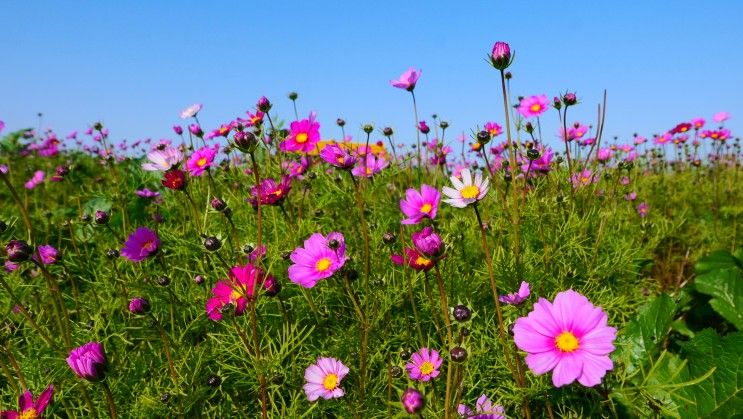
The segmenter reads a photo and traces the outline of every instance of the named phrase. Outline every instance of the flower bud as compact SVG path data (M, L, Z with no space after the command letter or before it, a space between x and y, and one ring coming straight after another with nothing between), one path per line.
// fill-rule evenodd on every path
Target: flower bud
M266 113L270 111L272 105L268 99L264 96L262 96L258 101L256 107L259 111ZM295 98L291 100L296 100L296 95L295 97Z
M490 61L492 66L497 69L503 71L511 65L512 61L512 56L509 44L504 42L496 42L493 47L491 52Z
M173 126L173 131L178 135L182 135L183 133L183 129L180 125L177 125Z
M336 124L340 127L344 127L346 123L344 119L340 118L339 117L336 121Z
M390 368L390 374L392 378L398 378L402 377L403 373L403 372L402 368L396 365Z
M527 122L525 125L525 128L526 132L530 134L533 133L534 129L533 125L531 122Z
M446 121L441 121L439 125L443 130L447 129L449 127L449 123Z
M257 145L258 141L256 137L252 132L246 131L239 131L234 134L233 138L234 146L243 152L248 153L254 151Z
M465 322L471 318L471 310L467 306L460 304L453 307L453 315L456 320L460 322Z
M100 210L96 210L94 218L96 224L100 225L104 225L108 224L109 220L110 217L108 212Z
M19 240L11 240L5 247L6 252L8 260L12 262L22 262L28 259L32 255L33 250L25 241Z
M540 154L538 150L534 148L529 148L531 149L528 149L526 154L528 159L532 161L537 160L540 156Z
M425 404L425 400L421 393L417 390L413 388L407 388L403 393L401 399L402 404L406 412L410 414L416 414L420 412L423 408Z
M430 133L430 129L424 120L423 122L423 120L419 122L419 127L418 127L421 133L426 134Z
M211 251L215 251L219 250L222 246L221 242L218 238L213 236L208 236L204 241L204 246L207 250Z
M221 212L227 209L227 204L221 199L216 197L211 200L210 204L213 209Z
M365 133L367 134L371 134L372 131L373 133L374 126L370 124L364 124L362 128Z
M201 275L195 275L193 279L194 283L195 283L198 285L200 285L204 283L204 277Z
M396 240L396 236L391 232L385 232L382 237L383 242L388 245L390 245L394 244Z
M558 110L560 110L562 106L562 102L558 97L554 97L553 100L553 107Z
M426 226L421 231L412 233L411 238L416 249L421 253L429 257L437 258L443 255L445 248L440 236L431 229L433 228Z
M328 243L328 247L333 250L335 250L339 248L340 244L340 242L336 239L331 239Z
M119 251L116 249L108 249L106 252L106 257L110 259L115 259L119 257L120 255Z
M164 275L162 276L160 276L157 281L158 285L163 286L163 287L168 286L171 282L170 278L168 276Z
M298 97L298 93L293 91L289 93L288 94L288 98L293 101L297 100Z
M189 131L194 135L198 137L202 137L204 133L199 124L195 123L194 123L189 126Z
M215 374L213 374L208 377L206 382L208 386L213 387L219 387L221 385L222 381L221 377Z
M577 104L577 98L575 94L576 93L569 92L564 95L562 100L566 107L567 106L571 106Z
M484 145L488 143L491 139L490 135L487 131L483 130L479 132L478 132L476 137L479 144Z
M137 315L141 315L147 313L150 309L150 304L148 300L142 297L137 297L130 300L128 307L130 313Z
M466 360L467 356L467 351L463 348L458 346L453 348L450 351L450 356L452 361L458 363L464 362Z
M387 137L389 137L393 135L393 129L390 127L385 127L383 130L383 135Z

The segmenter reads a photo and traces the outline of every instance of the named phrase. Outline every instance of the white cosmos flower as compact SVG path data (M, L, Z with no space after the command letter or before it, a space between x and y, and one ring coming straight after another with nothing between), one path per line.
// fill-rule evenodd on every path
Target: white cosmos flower
M183 119L187 119L193 117L195 117L202 108L203 106L204 105L198 103L192 105L181 112L181 118Z
M147 154L147 158L151 161L143 164L142 165L143 170L150 171L167 171L177 164L182 162L183 158L183 154L177 149L173 147L168 147L161 150L155 150Z
M481 172L477 172L473 181L469 169L462 169L461 174L462 178L461 182L456 176L451 176L450 179L454 188L444 186L441 191L450 199L444 199L444 201L453 206L459 208L464 208L469 205L477 202L483 199L486 195L489 189L489 180L482 178Z

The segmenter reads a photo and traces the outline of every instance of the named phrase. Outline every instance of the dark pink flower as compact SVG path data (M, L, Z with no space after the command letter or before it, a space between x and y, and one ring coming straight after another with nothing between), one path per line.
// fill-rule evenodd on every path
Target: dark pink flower
M133 262L139 262L156 253L159 248L160 241L156 233L145 227L138 227L128 238L121 250L121 255Z

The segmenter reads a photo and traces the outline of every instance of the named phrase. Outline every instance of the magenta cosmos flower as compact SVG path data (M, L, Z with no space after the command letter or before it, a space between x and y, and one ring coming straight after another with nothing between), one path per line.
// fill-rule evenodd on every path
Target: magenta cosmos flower
M520 304L528 298L530 294L530 290L528 282L522 280L520 287L518 291L514 293L510 293L499 297L499 301L506 304L516 305Z
M404 255L391 254L391 258L392 262L400 266L406 264L411 268L417 271L428 271L436 265L435 260L427 258L427 257L420 253L415 248L406 247L404 250Z
M320 141L319 122L315 122L315 113L311 112L308 119L291 122L290 127L290 132L288 137L281 143L280 147L282 151L308 153L314 151L318 142Z
M344 377L348 374L349 370L342 362L334 358L324 357L320 357L315 364L309 366L305 371L305 378L306 382L303 388L307 397L310 402L314 402L321 397L327 400L329 399L342 397L345 391L339 386Z
M320 158L332 166L342 169L351 169L356 162L356 157L352 155L343 147L335 143L330 143L325 145L319 154Z
M42 263L46 265L53 264L57 261L59 257L59 253L57 249L50 245L39 245L37 248L37 252L34 253L32 257L34 261Z
M436 259L440 259L445 250L445 247L440 236L436 233L433 230L429 225L420 230L411 234L411 240L418 252L429 258Z
M642 218L646 217L649 211L649 207L647 203L646 202L642 202L636 207L638 215Z
M41 418L44 411L50 402L53 396L54 386L50 384L39 396L34 402L32 391L25 391L18 399L19 411L4 411L0 412L0 419L32 419Z
M463 208L469 205L477 202L483 199L487 194L489 187L489 180L482 178L481 172L477 172L475 175L474 183L469 169L462 169L461 174L462 179L461 181L455 176L449 177L454 187L454 188L445 186L441 189L448 198L443 201L453 206L459 208Z
M418 80L422 73L422 70L417 70L413 68L410 68L402 74L400 76L397 80L391 80L390 83L392 86L412 92L414 89Z
M25 188L30 190L33 189L40 184L43 183L45 177L45 173L43 171L39 170L34 173L34 175L24 184Z
M437 351L424 347L412 355L411 360L405 365L408 372L409 378L415 381L420 381L427 382L437 377L440 373L439 368L443 362Z
M140 197L145 198L156 198L160 196L160 192L153 191L147 188L143 188L145 189L137 190L136 189L135 194Z
M291 281L305 288L313 288L320 280L329 278L338 270L343 266L346 260L344 236L339 232L330 232L327 237L319 233L315 233L308 238L304 243L304 247L296 248L292 253L290 258L293 263L288 269L288 276ZM331 249L331 244L336 247Z
M251 197L247 199L253 207L257 207L259 199L261 205L280 205L291 190L291 178L287 176L284 176L279 184L274 179L268 178L261 181L260 186L253 186L251 189Z
M425 400L422 394L417 390L413 388L407 388L403 393L401 397L401 402L405 411L411 414L416 414L422 410L425 404Z
M405 199L400 201L400 208L407 218L400 222L407 225L416 224L421 222L423 218L433 219L436 217L440 196L439 190L427 184L423 184L419 193L416 189L411 188L407 189Z
M530 369L538 376L552 370L552 382L557 388L571 383L577 379L580 384L589 387L599 384L607 371L613 369L613 364L608 355L615 349L613 343L616 337L616 329L607 325L607 315L600 307L596 307L584 296L572 290L557 293L553 304L541 297L528 316L517 319L513 329L515 344L522 350L528 353L525 360Z
M504 409L502 406L493 404L490 400L489 397L484 394L477 399L474 411L462 403L458 406L457 411L460 417L465 417L469 419L505 419Z
M98 342L90 342L72 350L66 360L69 366L78 377L91 381L99 381L104 378L107 367L107 359L102 344Z
M161 150L154 150L147 154L147 159L150 161L142 164L142 169L146 171L167 171L177 166L183 159L183 155L176 147L167 147Z
M249 263L244 266L235 266L230 270L228 279L219 281L212 290L213 297L208 300L206 304L206 309L208 316L211 320L218 321L222 319L221 309L228 304L234 305L235 309L235 315L242 315L249 301L253 299L256 285L261 285L267 280L274 281L270 275L266 275L261 269Z
M219 144L215 144L214 148L203 147L193 153L187 162L186 167L191 175L197 177L203 175L206 169L213 166L215 157L219 150Z
M491 52L490 59L491 65L495 68L499 70L504 70L509 67L512 62L512 54L508 43L498 41L500 42L495 42Z
M516 110L525 118L537 117L543 113L547 110L549 105L549 101L546 95L534 95L536 96L526 97L521 100Z
M714 115L713 118L714 121L720 123L718 122L723 122L730 118L730 114L727 112L719 112Z
M590 169L586 169L579 173L574 173L571 177L571 182L574 188L577 188L589 185L598 182L598 176L594 175Z
M351 172L355 177L366 177L368 178L373 176L388 166L388 162L381 156L376 156L370 153L366 155L365 159L359 160Z
M140 262L158 251L160 241L156 233L145 227L138 227L128 238L121 250L120 254L133 262Z

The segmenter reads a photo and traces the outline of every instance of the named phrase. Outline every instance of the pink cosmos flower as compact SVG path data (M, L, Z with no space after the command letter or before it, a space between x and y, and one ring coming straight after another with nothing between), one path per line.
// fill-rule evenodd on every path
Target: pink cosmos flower
M465 405L464 404L460 404L457 409L459 416L469 419L505 419L504 410L502 406L493 404L487 396L484 394L477 399L474 411Z
M186 167L191 175L195 177L202 176L205 171L206 170L214 165L214 160L219 150L219 144L215 144L214 148L203 147L193 153L187 162Z
M637 198L637 193L635 192L631 192L629 193L624 195L624 199L631 202L635 201Z
M331 232L326 237L319 233L313 233L304 243L304 247L295 248L290 257L293 263L288 270L289 280L305 288L312 288L321 280L329 278L344 265L347 259L345 253L345 243L343 235L339 232ZM331 243L336 247L331 248Z
M32 391L26 391L22 393L18 400L19 411L4 411L0 412L0 418L5 419L34 419L42 417L44 411L50 402L53 396L54 386L50 384L39 396L34 402Z
M609 161L612 157L613 153L611 149L607 148L602 148L598 150L597 155L597 159L601 162L605 162Z
M412 355L411 360L405 365L408 372L409 378L415 381L420 381L427 382L437 377L440 373L439 368L443 361L436 350L435 350L424 347Z
M454 187L454 188L443 186L442 191L448 198L443 201L457 208L463 208L469 205L477 202L481 200L486 196L489 189L489 179L482 179L482 175L479 171L475 174L474 183L468 168L461 171L462 178L461 182L456 176L449 177Z
M167 171L180 164L183 159L183 155L177 148L171 147L166 147L163 149L158 149L150 152L147 155L149 162L142 164L142 169L146 171Z
M392 262L399 266L403 266L403 264L407 264L411 268L417 271L422 271L427 272L436 265L435 261L426 257L413 248L407 247L404 250L404 258L403 255L392 254L391 257Z
M499 296L499 301L506 304L516 305L520 304L528 298L530 294L530 290L528 282L522 280L519 290L515 293L510 293L506 295Z
M634 144L636 145L640 145L646 143L647 141L648 140L644 137L640 136L636 136L634 140Z
M213 297L208 300L206 304L206 309L208 316L211 320L218 321L222 319L222 309L225 305L230 304L234 305L235 309L234 314L238 316L242 315L249 301L253 300L256 285L262 285L266 281L274 281L270 275L266 274L259 268L249 263L244 266L235 266L229 271L229 279L218 281L212 290Z
M98 342L89 342L72 350L66 360L71 369L77 376L86 380L94 382L101 381L105 376L108 365L104 349L102 344Z
M368 178L373 176L388 166L389 162L381 156L375 156L374 154L368 153L365 158L358 161L356 165L351 171L352 174L357 177L366 177Z
M203 105L199 103L196 103L183 110L180 115L182 119L186 119L191 118L196 116L201 109L202 109Z
M521 100L516 110L525 118L537 117L543 113L548 109L549 105L549 101L546 95L534 95L536 96L526 97Z
M156 198L160 196L160 193L155 191L150 190L147 188L143 188L145 189L137 190L136 189L135 194L140 197L145 198Z
M537 375L552 371L552 381L554 386L559 387L569 384L577 379L580 384L589 387L598 385L607 371L614 367L609 355L615 348L613 344L616 337L616 329L607 325L607 315L600 307L596 307L584 296L572 290L557 293L553 303L541 297L528 316L517 319L513 328L514 340L519 349L528 353L525 360L529 368Z
M44 181L45 175L44 171L39 170L34 173L34 174L24 185L26 189L32 190L33 189Z
M671 142L673 138L671 134L669 133L664 133L663 135L657 136L654 138L654 142L659 145L664 145L667 143Z
M714 115L713 118L714 121L720 123L725 121L730 118L730 114L727 112L719 112Z
M309 166L309 160L305 156L301 156L299 161L292 160L283 162L282 167L286 172L288 177L291 179L297 178L305 173Z
M305 378L306 382L303 388L307 397L310 402L314 402L321 397L327 400L334 398L338 398L344 396L344 390L339 386L344 377L348 374L349 370L342 362L334 358L320 357L315 364L309 366L305 371Z
M11 260L6 260L4 264L4 268L6 272L11 273L9 272L13 272L18 269L19 265L16 263L9 261Z
M421 222L423 218L433 219L436 217L440 196L439 190L429 185L423 184L420 192L412 188L407 189L406 194L406 198L400 201L400 208L407 218L402 220L401 223L406 225L417 224Z
M491 138L494 138L499 135L503 133L503 128L498 124L494 122L487 122L484 127L485 131L489 133Z
M313 111L307 119L292 122L290 125L290 132L288 137L281 143L280 148L283 151L308 153L314 151L317 143L320 141L319 123L315 121L315 115Z
M260 186L253 186L251 189L251 197L247 200L253 207L257 207L259 198L261 205L281 205L291 189L291 178L288 176L284 176L279 184L273 178L268 178L261 180Z
M590 169L586 169L579 173L574 173L571 177L571 182L574 188L577 188L589 185L598 182L598 176L593 174Z
M351 154L343 147L335 143L330 143L325 145L319 154L320 158L332 166L342 169L351 169L356 162L356 157Z
M705 119L701 118L697 117L699 118L694 118L691 122L695 130L696 129L701 129L705 124Z
M39 245L36 252L32 255L33 261L39 262L39 256L40 258L40 263L47 265L53 264L57 261L59 257L59 253L57 249L50 245ZM38 257L36 256L38 252Z
M649 207L647 203L646 202L642 202L636 207L638 215L642 218L646 217L649 211Z
M121 255L133 262L140 262L156 252L157 252L160 244L160 240L155 232L145 227L138 227L128 238L121 250Z
M0 120L0 132L2 132L5 127L5 122Z
M422 73L422 70L415 70L414 68L410 68L402 74L400 76L397 80L391 80L390 82L392 86L412 92L416 85L418 80Z

